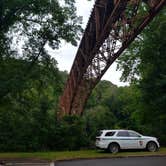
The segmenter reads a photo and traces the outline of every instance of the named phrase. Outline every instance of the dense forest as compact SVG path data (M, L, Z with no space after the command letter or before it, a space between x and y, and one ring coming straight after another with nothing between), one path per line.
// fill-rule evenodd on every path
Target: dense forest
M132 44L118 60L118 65L117 69L122 71L122 75L121 80L130 82L130 86L123 87L119 87L106 80L101 81L96 87L90 97L86 105L83 116L66 116L61 119L58 118L59 107L58 102L63 90L68 74L67 72L58 70L57 61L49 55L47 48L54 49L58 49L63 41L69 42L74 45L77 45L77 41L82 32L81 25L81 18L77 16L73 1L65 0L64 6L60 4L58 0L53 1L43 0L32 0L22 1L18 0L8 1L0 0L0 100L0 151L37 151L60 150L73 150L85 148L94 148L94 143L97 131L101 129L132 129L147 135L152 135L159 138L161 145L166 145L166 45L166 10L164 9Z

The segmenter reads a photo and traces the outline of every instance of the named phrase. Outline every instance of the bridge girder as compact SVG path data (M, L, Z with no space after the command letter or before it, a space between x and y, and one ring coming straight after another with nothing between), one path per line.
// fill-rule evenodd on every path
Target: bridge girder
M63 94L60 99L60 110L61 108L60 116L67 114L73 114L82 115L84 107L87 100L92 91L101 78L110 66L121 54L130 44L134 40L156 15L166 4L166 0L96 0L88 23L83 36L70 72ZM139 11L140 5L144 5L145 10L143 16Z

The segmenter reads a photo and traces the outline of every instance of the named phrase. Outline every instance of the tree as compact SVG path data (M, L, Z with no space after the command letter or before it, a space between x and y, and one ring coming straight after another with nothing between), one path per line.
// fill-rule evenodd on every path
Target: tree
M8 87L17 90L23 86L25 82L26 78L32 76L31 71L35 69L35 65L41 64L45 66L45 68L50 65L54 60L54 65L56 68L56 62L49 54L47 50L49 46L51 50L59 48L61 41L64 40L70 42L75 46L82 30L80 25L81 23L81 17L76 17L76 9L74 5L75 1L73 0L66 0L62 1L54 0L26 0L28 1L15 0L11 1L7 0L0 0L0 65L6 67L6 62L11 61L10 57L14 57L17 59L22 59L31 62L24 65L24 69L21 71L15 71L18 69L13 68L14 72L9 66L10 72L9 70L10 76L5 78L13 81L18 79L23 81L18 85L14 86L15 84L14 82L10 84L9 81L6 81L11 85ZM2 77L1 84L3 93L0 95L7 95L8 91L9 91L6 85L6 90L3 86L5 82ZM3 74L3 68L2 66L1 71ZM9 78L11 76L13 80Z
M17 0L10 1L6 0L0 0L0 35L1 49L9 53L8 55L15 54L10 50L14 50L11 44L13 41L12 39L16 40L18 43L23 42L22 50L23 55L27 57L31 60L33 59L37 59L46 51L45 46L48 45L52 48L58 48L61 40L66 40L64 41L70 42L74 45L76 45L76 42L79 37L81 30L80 22L81 24L81 18L76 16L76 9L74 6L74 0L66 0L62 1L54 0L29 0L25 1ZM17 37L12 36L17 34ZM5 56L2 53L1 56Z
M166 57L166 41L165 37L166 33L166 25L165 18L166 10L164 9L153 21L145 30L141 35L139 39L134 42L126 53L120 58L118 62L119 64L119 68L123 70L123 74L122 79L125 80L129 80L133 83L135 83L141 92L142 100L141 99L142 108L139 112L142 126L142 130L143 130L147 133L151 134L155 134L161 138L162 142L165 142L165 137L166 133L164 128L165 124L164 123L166 116L165 110L166 106L166 63L165 65Z
M4 65L0 65L0 92L1 96L0 101L0 132L1 130L0 139L0 147L1 151L4 150L25 151L34 150L45 150L51 148L48 140L54 133L56 126L56 114L58 107L58 100L60 95L62 91L63 83L60 73L56 67L54 60L48 66L40 65L35 65L31 73L28 77L24 77L24 69L28 66L30 62L23 60L13 58L9 58L5 61Z

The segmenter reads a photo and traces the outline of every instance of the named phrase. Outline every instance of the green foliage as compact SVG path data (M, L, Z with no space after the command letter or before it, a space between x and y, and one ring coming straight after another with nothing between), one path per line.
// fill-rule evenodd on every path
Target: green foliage
M63 83L59 72L54 61L54 60L46 66L43 64L35 66L34 70L29 73L25 75L25 72L29 66L29 63L24 60L20 60L13 58L8 58L8 59L1 61L0 70L0 90L1 94L0 103L0 132L1 130L0 139L0 150L19 150L26 151L31 150L44 149L48 147L42 147L41 145L45 146L49 135L51 130L52 124L55 120L56 112L58 107L57 102L60 94L62 90L62 86L58 86Z
M146 133L150 134L154 134L160 138L162 143L165 144L166 140L165 138L166 132L165 127L166 115L165 111L166 105L166 63L165 65L166 59L166 37L165 39L166 31L166 23L165 18L166 10L164 9L153 21L150 26L146 28L138 40L135 41L124 55L119 60L119 68L123 70L122 80L129 80L133 83L137 85L137 87L141 94L140 109L134 113L135 119L139 119L139 123L138 125L140 129Z
M129 87L118 87L112 84L108 81L101 81L94 90L91 96L88 101L86 109L85 117L86 121L87 131L89 135L90 140L94 140L96 135L97 131L103 129L111 129L120 128L131 129L140 130L139 127L139 119L135 118L137 117L137 113L139 110L141 106L140 102L141 98L141 96L140 92L134 85Z
M17 0L10 1L6 0L0 0L0 98L0 151L35 151L58 150L76 150L81 148L94 147L94 143L97 131L103 129L111 129L120 128L133 129L145 134L157 136L161 139L161 144L166 144L166 132L165 128L166 116L165 110L166 106L166 67L165 63L166 59L166 33L165 10L157 17L154 20L124 54L118 61L119 69L123 70L122 80L126 80L131 82L130 87L118 87L107 81L101 81L94 90L87 103L83 117L71 116L67 116L60 120L57 116L59 98L63 90L64 85L67 79L67 72L60 72L57 67L57 63L55 59L51 58L47 51L48 46L53 49L59 48L61 40L65 40L75 45L81 31L80 23L80 19L75 13L74 0L66 0L63 3L57 0L52 1L48 0L29 0L25 1Z
M59 72L53 59L49 64L45 64L45 60L42 64L35 65L31 71L27 74L24 73L29 67L30 62L13 58L8 58L8 59L1 61L0 70L1 81L0 84L1 85L0 89L1 93L0 104L0 151L30 151L63 150L67 149L70 150L75 150L81 147L86 147L88 144L84 122L81 118L73 116L73 117L68 116L61 120L57 120L58 103L60 94L61 94L64 83L67 74L64 72Z
M86 129L87 134L89 143L93 148L94 146L94 142L96 135L97 134L99 130L108 129L114 128L115 126L116 118L112 112L108 110L110 109L109 108L105 106L106 107L99 105L95 107L93 107L86 112L84 116Z
M87 141L84 122L80 117L74 116L65 116L60 123L60 138L58 140L60 143L60 149L75 150L81 149L79 148L81 147L86 147L88 142Z
M0 53L0 57L9 56L18 56L19 53L21 57L27 58L31 61L44 57L48 56L47 49L46 45L54 49L59 48L61 41L64 40L71 43L71 44L76 45L82 30L80 25L82 21L82 19L76 15L76 9L74 5L75 1L71 0L66 0L62 1L56 0L25 0L27 1L17 0L10 1L6 0L0 0L0 44L1 44L0 48L1 52ZM20 54L20 47L22 47Z
M66 0L62 1L56 0L29 0L25 1L17 0L9 1L0 0L0 151L30 151L60 149L76 149L86 142L82 140L83 126L81 120L76 118L72 120L72 124L68 124L68 119L61 122L57 121L58 102L67 77L67 72L60 72L57 68L57 63L49 54L47 50L59 48L61 41L64 40L74 45L76 45L82 30L80 25L82 19L76 15L75 0ZM70 140L72 143L68 144Z
M135 156L146 157L144 156L148 157L148 156L152 157L152 155L157 156L165 156L166 154L166 148L160 148L159 151L151 153L145 151L125 152L121 152L116 154L106 153L102 153L101 151L93 150L86 150L72 151L68 151L44 152L31 152L33 153L27 152L29 153L23 152L25 153L21 152L4 153L0 153L0 158L3 159L16 159L20 160L24 159L28 159L32 158L33 159L37 159L43 161L43 160L50 161L66 160L79 159L90 159L99 158L97 159L106 158L112 158L116 157L120 158L125 157L133 157Z

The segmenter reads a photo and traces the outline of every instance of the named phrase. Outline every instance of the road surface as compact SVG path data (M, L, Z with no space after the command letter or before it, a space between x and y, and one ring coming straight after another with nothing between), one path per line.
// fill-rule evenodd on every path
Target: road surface
M102 159L84 160L68 161L64 161L55 163L55 166L166 166L166 157L129 157L127 158L118 158L106 159Z

